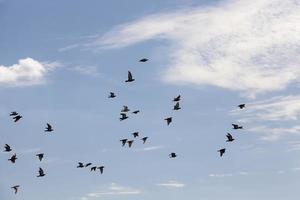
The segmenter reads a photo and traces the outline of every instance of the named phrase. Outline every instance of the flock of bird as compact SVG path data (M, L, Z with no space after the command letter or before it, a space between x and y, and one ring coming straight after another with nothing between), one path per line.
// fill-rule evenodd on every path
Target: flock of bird
M90 171L94 171L99 170L101 174L103 174L105 166L93 166L93 164L89 162L89 163L78 162L77 168L85 168L90 167ZM133 139L124 138L119 140L123 148L127 144L129 148L131 148L136 138L139 138L140 136L139 132L132 132ZM128 119L130 110L128 106L124 105L121 111L120 116L121 114L120 121ZM177 95L173 100L175 104L172 109L176 111L181 109L180 105L181 95ZM14 122L17 122L24 117L17 112L15 110L9 114L13 118ZM15 164L17 159L17 154L14 152L8 160L13 164ZM131 72L128 70L128 78L124 82L129 83L135 81ZM4 148L4 152L8 153L14 151L9 144L5 144ZM47 122L44 132L53 132L54 130L52 126ZM43 177L46 175L43 169L40 166L39 168L37 177ZM227 138L226 142L232 142L235 140L231 134L227 133ZM39 153L35 155L41 163L44 157L44 153ZM13 189L14 193L17 194L20 187L20 185L15 185L10 188ZM164 119L169 127L172 122L172 117L168 117ZM144 144L148 141L148 136L144 136L139 140ZM234 130L240 129L244 127L237 124L232 124ZM108 98L115 98L118 96L114 92L110 92ZM218 150L221 157L223 156L226 150L227 149L223 148ZM177 154L174 152L169 153L169 158L177 158ZM141 110L135 110L130 113L137 115ZM139 62L146 62L148 61L147 57L139 60ZM241 104L237 106L241 109L245 109L245 104Z

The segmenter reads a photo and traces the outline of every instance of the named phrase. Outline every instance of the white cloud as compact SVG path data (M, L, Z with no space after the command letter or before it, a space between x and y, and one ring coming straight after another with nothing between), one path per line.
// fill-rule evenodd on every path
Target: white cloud
M182 188L186 186L185 184L180 182L171 180L171 181L166 182L168 183L160 183L156 185L161 186L168 188Z
M98 71L98 67L96 66L77 66L71 69L75 71L76 71L82 74L92 76L99 76L101 73Z
M139 152L142 151L153 151L165 148L165 146L159 145L157 146L152 146L139 149L138 149L133 150Z
M217 178L221 178L230 177L234 175L230 173L229 173L225 174L209 174L209 177Z
M256 94L284 89L292 83L297 82L300 77L299 61L300 43L300 28L299 24L300 16L300 5L298 1L292 0L259 0L255 1L247 0L226 0L220 4L210 7L203 7L175 12L154 14L132 22L118 26L96 40L94 45L104 48L121 48L151 39L160 39L169 41L169 50L164 53L170 61L166 70L163 74L163 79L168 82L178 84L211 85L232 90L239 91L248 96L254 97Z
M40 84L45 82L45 77L48 72L51 71L60 65L59 63L55 62L50 63L48 62L40 62L31 58L26 58L24 59L20 59L18 63L11 66L6 66L0 65L0 85L9 86L26 86Z

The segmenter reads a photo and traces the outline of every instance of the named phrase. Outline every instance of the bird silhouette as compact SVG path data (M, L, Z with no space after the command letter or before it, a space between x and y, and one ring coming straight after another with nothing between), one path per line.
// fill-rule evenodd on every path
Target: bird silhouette
M179 95L172 100L175 102L177 102L181 100L181 95Z
M10 116L17 116L18 114L18 112L14 111L10 113Z
M127 142L130 149L132 145L134 141L135 140L130 140L128 141Z
M245 108L245 104L241 104L237 106L241 109L244 109Z
M240 126L236 124L232 124L234 130L235 129L243 129L243 126Z
M131 110L127 107L129 106L124 105L122 110L120 111L123 112L129 112Z
M81 162L78 162L78 164L77 168L83 168L84 166L85 165Z
M120 121L122 121L128 118L129 117L125 114L127 113L120 113L121 117L120 119L119 117Z
M133 82L135 79L134 80L132 74L129 70L128 72L128 79L124 82Z
M44 153L40 153L35 155L38 157L39 161L43 161L42 160L44 156Z
M84 166L87 167L91 165L92 165L92 163L88 163Z
M223 148L217 151L220 153L220 157L222 157L226 150L227 149Z
M114 92L110 92L110 96L109 94L108 98L115 98L116 96Z
M20 186L21 185L17 185L10 187L14 190L14 194L17 194L18 190Z
M172 121L172 117L168 117L168 118L163 119L166 120L168 126Z
M41 167L40 166L37 177L42 177L46 175Z
M140 62L147 62L149 60L147 58L143 58L138 61Z
M180 110L181 108L179 104L179 102L177 102L174 106L173 110Z
M134 114L138 114L140 111L141 110L137 110L132 112Z
M135 132L131 134L135 137L133 138L139 137L139 132Z
M122 146L126 146L125 145L128 139L121 139L120 141L122 142Z
M49 123L47 123L47 127L45 128L45 132L50 132L54 131L52 127Z
M141 139L143 142L144 145L146 141L147 141L148 137L144 137Z
M91 167L91 171L96 171L97 167L95 166L93 167Z
M176 153L173 152L169 154L169 157L172 158L176 158L177 157Z
M7 160L11 161L13 163L15 163L17 159L16 153L14 153L11 157L11 158Z
M227 136L227 141L225 142L233 142L235 140L230 133L227 133L226 138Z
M8 152L12 151L11 147L7 144L5 144L4 148L5 148L4 152Z
M101 174L103 174L104 166L101 166L96 168L99 169Z
M14 117L13 116L14 122L18 122L21 118L24 118L20 115L18 115Z

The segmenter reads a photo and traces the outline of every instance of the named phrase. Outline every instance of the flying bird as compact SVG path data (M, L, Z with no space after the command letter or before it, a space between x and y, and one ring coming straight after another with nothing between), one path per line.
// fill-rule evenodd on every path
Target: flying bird
M18 121L22 118L24 118L20 115L16 115L18 116L13 117L15 123L16 122Z
M5 144L4 148L5 148L4 152L8 152L12 151L11 147L7 144Z
M120 119L119 117L120 121L122 121L128 118L129 117L125 114L127 113L120 113L121 117Z
M141 139L143 142L144 145L146 141L147 141L148 137L144 137Z
M237 106L240 108L241 109L245 108L245 104L241 104Z
M96 171L97 167L95 166L93 167L91 167L91 171Z
M139 132L135 132L131 134L135 137L133 138L139 137Z
M217 151L220 153L220 157L222 157L226 150L227 149L223 148Z
M84 166L85 165L81 162L78 162L78 164L77 168L83 168Z
M122 110L120 111L123 112L129 112L131 110L127 107L129 106L124 105Z
M21 185L16 185L11 187L14 191L15 194L17 194L18 190L20 186Z
M108 98L115 98L116 96L114 92L110 92L110 96L109 94Z
M181 100L181 95L179 95L173 99L173 101L178 102Z
M147 58L143 58L138 61L140 62L147 62L149 60Z
M172 121L172 117L168 117L168 118L163 119L166 120L168 126Z
M180 110L181 108L179 104L179 102L177 102L174 106L173 110Z
M226 138L227 136L227 141L225 142L233 142L235 140L230 133L227 133Z
M176 158L177 157L176 153L173 152L169 154L169 157L172 158Z
M10 116L17 116L18 114L18 112L14 111L10 113Z
M236 124L232 124L234 130L235 129L243 129L243 126L240 126Z
M128 72L128 79L124 82L133 82L135 79L134 80L132 74L129 70Z
M138 114L140 111L141 110L137 110L132 112L134 114Z
M49 123L47 123L47 127L45 128L45 132L50 132L54 131L52 127Z
M127 139L121 139L120 141L122 142L122 146L126 146L125 145L127 141Z
M7 159L13 163L15 163L15 162L17 159L16 153L14 153L11 157L10 159Z
M127 142L130 149L132 145L134 141L135 140L130 140L128 141Z
M42 160L44 156L44 153L40 153L35 155L38 157L39 161L43 161Z
M41 167L40 166L37 177L42 177L46 175Z
M91 165L92 165L92 163L88 163L84 166L87 167Z
M104 166L101 166L96 168L99 169L101 174L103 174Z

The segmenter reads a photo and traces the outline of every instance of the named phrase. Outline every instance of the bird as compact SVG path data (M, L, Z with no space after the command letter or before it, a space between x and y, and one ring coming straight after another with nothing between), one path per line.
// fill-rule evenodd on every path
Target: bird
M96 168L99 169L101 174L103 174L104 166L101 166Z
M15 162L17 159L16 153L14 153L11 157L10 159L7 159L13 163L15 163Z
M91 171L96 171L97 167L95 166L93 167L91 167Z
M39 161L43 161L42 160L44 156L44 153L40 153L35 155L38 157Z
M20 186L21 185L16 185L11 187L14 191L15 194L17 194L18 190Z
M147 58L143 58L138 61L140 62L147 62L149 60Z
M84 166L85 165L81 162L78 162L78 164L77 168L83 168Z
M168 118L163 119L166 120L168 126L172 121L172 117L168 117Z
M237 106L240 108L241 109L245 108L245 104L241 104Z
M240 126L236 124L232 124L234 130L235 129L243 129L243 126Z
M222 157L226 150L227 149L223 148L217 151L220 153L220 157Z
M44 131L46 132L50 132L54 131L52 127L48 122L47 125L47 126Z
M132 145L134 141L135 140L130 140L128 141L127 142L130 149Z
M10 113L10 116L17 116L18 114L18 112L14 111Z
M181 99L181 95L179 95L172 100L175 102L179 102Z
M122 142L122 146L126 146L125 145L128 139L121 139L120 141Z
M15 123L16 122L18 121L22 118L24 118L20 115L15 115L17 116L13 117Z
M110 96L109 94L108 98L115 98L116 96L114 92L110 92Z
M179 102L177 102L174 106L173 110L180 110L181 108L179 104Z
M176 158L177 157L176 153L173 152L169 154L169 157L172 158Z
M8 152L12 151L11 147L7 144L5 144L4 148L5 148L4 152Z
M144 137L141 139L143 142L144 145L145 143L148 138L149 137Z
M231 142L235 140L230 133L227 133L226 137L228 138L226 142Z
M88 163L84 166L87 167L91 165L92 165L92 163Z
M139 137L139 132L135 132L131 134L135 137L133 138Z
M129 70L128 72L128 79L124 82L133 82L135 79L134 80L132 74Z
M120 113L121 117L120 119L119 117L120 121L127 119L129 117L125 114L127 113Z
M134 114L138 114L140 111L141 110L137 110L132 112Z
M129 106L124 105L122 110L120 111L123 112L129 112L131 110L127 107Z
M46 175L41 167L40 166L37 177L42 177Z

